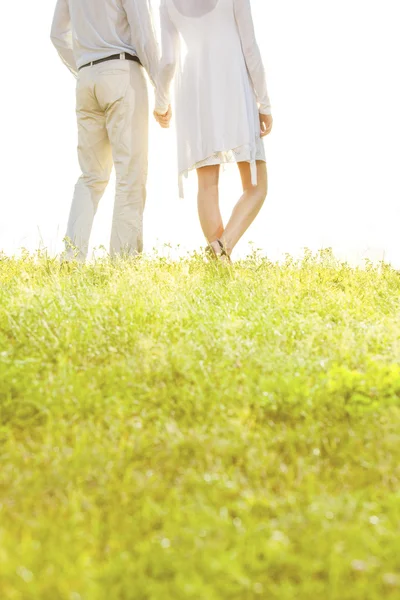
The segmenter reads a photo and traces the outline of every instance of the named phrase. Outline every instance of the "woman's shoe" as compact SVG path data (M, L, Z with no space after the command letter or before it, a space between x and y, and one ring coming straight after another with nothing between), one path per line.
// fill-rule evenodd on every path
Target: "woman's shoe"
M221 262L228 263L230 264L232 262L230 257L225 248L223 243L219 238L214 242L210 243L206 249L206 253L212 258L217 259ZM218 244L219 248L219 252L218 253L213 244Z

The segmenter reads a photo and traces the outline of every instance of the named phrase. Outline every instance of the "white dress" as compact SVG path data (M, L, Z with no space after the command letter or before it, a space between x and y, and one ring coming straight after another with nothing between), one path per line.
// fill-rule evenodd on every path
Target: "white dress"
M265 160L265 150L260 134L259 112L271 115L265 72L255 36L250 0L161 0L162 57L156 96L156 112L165 113L170 103L170 86L175 74L175 108L181 197L183 196L182 179L191 169L229 162L248 161L251 165L253 185L257 182L256 160Z

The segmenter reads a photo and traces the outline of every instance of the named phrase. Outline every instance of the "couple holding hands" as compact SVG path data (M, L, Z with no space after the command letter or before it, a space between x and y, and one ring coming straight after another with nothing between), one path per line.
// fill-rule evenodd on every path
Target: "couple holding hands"
M144 69L155 87L155 118L163 128L169 127L172 115L170 89L175 79L175 97L174 110L177 138L180 193L183 197L183 180L190 170L196 169L198 177L198 212L210 255L218 260L229 262L232 251L261 209L267 194L267 172L263 138L272 130L272 119L264 66L255 36L250 0L161 0L160 13L162 55L160 59L149 0L58 0L53 21L51 38L63 61L77 78L76 107L78 126L78 154L82 174L76 185L67 231L69 257L84 261L87 255L91 230L98 205L108 183L113 165L116 173L116 192L110 246L111 256L137 254L143 250L143 214L145 205L148 162L148 92ZM219 209L219 182L220 164L236 161L241 175L243 191L225 227Z

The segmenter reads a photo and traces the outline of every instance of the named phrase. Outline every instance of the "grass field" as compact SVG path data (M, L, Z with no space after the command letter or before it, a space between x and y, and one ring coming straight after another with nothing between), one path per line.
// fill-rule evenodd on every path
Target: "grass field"
M198 256L174 263L162 258L113 263L105 260L86 266L61 267L47 257L0 260L0 600L373 600L400 599L400 274L384 265L357 270L336 262L329 252L278 265L253 257L228 269L206 264Z

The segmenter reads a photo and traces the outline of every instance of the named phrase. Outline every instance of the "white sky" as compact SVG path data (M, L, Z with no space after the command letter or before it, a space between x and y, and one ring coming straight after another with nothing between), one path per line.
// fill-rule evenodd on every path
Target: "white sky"
M253 9L260 46L266 63L275 124L273 133L266 142L270 182L269 196L263 212L239 246L236 256L246 254L250 240L274 259L284 252L296 254L305 246L315 249L332 245L338 255L354 260L367 256L388 259L400 266L399 206L400 202L400 39L398 28L400 8L396 0L253 0ZM79 173L76 155L76 126L74 110L74 79L60 61L49 40L49 31L56 0L8 2L2 8L2 34L0 44L2 56L1 127L3 147L3 174L0 205L0 249L12 253L22 246L32 250L41 244L53 252L61 251L74 185ZM204 244L196 213L196 177L193 172L186 187L186 200L179 200L177 190L174 130L162 131L152 121L148 197L145 219L145 249L150 250L166 243L193 250ZM114 181L112 181L100 206L92 237L92 246L108 245L112 209ZM222 175L222 207L226 216L241 193L236 167L230 165Z

